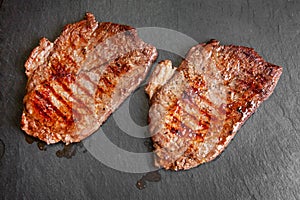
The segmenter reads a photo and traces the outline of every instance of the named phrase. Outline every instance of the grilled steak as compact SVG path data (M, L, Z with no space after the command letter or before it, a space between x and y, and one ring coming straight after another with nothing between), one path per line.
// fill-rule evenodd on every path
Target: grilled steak
M270 96L273 91L282 72L282 68L264 61L253 49L240 46L221 46L218 41L212 40L206 44L200 44L192 48L188 53L185 59L177 69L173 72L170 61L161 62L156 68L146 89L151 99L151 105L149 113L149 126L153 141L156 155L155 161L156 165L166 169L177 170L186 170L212 160L218 156L228 144L242 125L255 111L260 104ZM164 77L171 77L168 81ZM162 72L165 75L157 75Z
M77 142L92 134L141 82L144 78L150 66L155 60L157 56L156 48L150 45L145 43L138 37L135 29L129 26L122 25L111 23L98 23L92 14L86 13L86 19L73 24L67 25L59 37L52 43L45 38L41 39L39 46L34 49L29 58L25 64L26 74L28 76L27 93L24 99L24 110L22 116L21 127L28 134L39 138L49 144L61 141L68 143Z

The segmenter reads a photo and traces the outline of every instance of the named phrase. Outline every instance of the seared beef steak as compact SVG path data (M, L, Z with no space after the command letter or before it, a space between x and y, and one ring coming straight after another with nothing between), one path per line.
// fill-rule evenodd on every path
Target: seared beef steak
M199 44L191 49L184 60L176 71L172 71L170 61L166 61L159 64L155 70L146 89L151 99L151 105L149 113L150 131L154 145L156 156L156 165L167 169L177 170L189 169L198 165L212 160L218 156L228 144L242 125L257 108L260 104L270 96L273 91L282 72L282 68L266 62L251 48L239 46L221 46L218 41L213 40L206 44ZM164 77L172 77L168 81ZM158 74L164 72L164 76Z
M144 78L150 66L155 60L157 56L156 48L143 42L137 35L136 30L129 26L110 23L98 23L92 14L87 13L86 19L73 24L67 25L59 37L52 43L45 38L41 39L39 46L34 49L26 63L25 62L26 73L28 77L27 93L24 99L25 107L22 116L21 127L28 134L39 138L49 144L61 141L68 143L77 142L92 134L122 102L140 83Z

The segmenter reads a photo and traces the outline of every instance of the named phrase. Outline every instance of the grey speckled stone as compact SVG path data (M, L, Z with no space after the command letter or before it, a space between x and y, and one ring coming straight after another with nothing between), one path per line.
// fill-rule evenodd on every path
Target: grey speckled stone
M300 2L296 0L282 1L277 0L233 1L216 0L212 1L174 1L170 0L160 1L126 1L116 0L98 1L86 0L82 1L36 0L27 1L5 0L1 2L0 15L0 104L1 108L0 131L0 138L5 145L4 154L0 161L0 199L173 199L300 199L300 88ZM22 109L22 101L25 91L26 79L23 66L26 59L41 37L46 37L52 40L58 36L65 24L81 20L86 11L93 12L99 21L108 21L127 24L137 27L164 27L185 33L201 43L211 38L219 39L223 44L233 44L251 46L268 61L283 66L283 74L274 93L245 124L223 154L215 161L185 172L171 172L161 170L161 182L147 183L145 190L138 190L134 184L144 175L120 172L107 167L92 157L89 152L85 153L82 147L76 147L76 155L69 159L56 157L56 151L62 149L62 144L49 146L46 151L40 151L34 143L30 145L25 141L23 132L18 128ZM133 138L118 130L113 119L109 118L103 128L111 132L109 138L117 145L125 149L132 150L138 149L143 151L142 139ZM139 112L130 114L141 124L145 123L145 107ZM159 60L170 57L167 52L160 51ZM144 97L142 102L138 106L148 105ZM181 59L170 55L178 64ZM136 95L144 95L139 91Z

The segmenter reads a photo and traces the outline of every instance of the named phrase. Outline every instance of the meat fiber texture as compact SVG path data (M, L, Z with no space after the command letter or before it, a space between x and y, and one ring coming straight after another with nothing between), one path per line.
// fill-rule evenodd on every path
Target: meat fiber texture
M170 61L163 61L155 68L148 85L145 90L149 95L151 103L149 114L149 127L155 150L155 164L166 169L177 170L184 170L189 169L210 161L217 157L225 148L229 143L245 121L252 115L261 103L271 95L277 83L282 72L282 68L278 66L268 63L251 48L231 45L227 46L221 46L217 40L211 40L210 42L198 45L191 48L185 59L178 68L174 70Z
M156 48L143 42L138 36L136 31L133 27L107 22L99 23L91 13L87 13L85 19L76 23L67 25L61 34L53 43L45 38L41 38L39 46L34 49L25 64L26 74L28 76L27 93L24 99L24 109L21 122L21 127L26 133L46 142L49 144L61 141L67 143L78 142L95 132L108 117L137 87L145 77L150 67L157 57L157 52Z

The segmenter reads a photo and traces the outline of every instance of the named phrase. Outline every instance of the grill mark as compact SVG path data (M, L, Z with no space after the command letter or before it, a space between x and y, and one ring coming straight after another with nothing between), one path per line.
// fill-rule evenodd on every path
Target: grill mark
M185 114L189 115L191 117L196 121L198 121L196 116L195 116L190 113L185 109L186 107L187 106L182 106L182 110L183 110ZM191 105L190 100L188 99L182 99L182 100L184 104L187 104ZM194 106L189 106L192 107ZM198 108L197 110L199 110Z
M188 132L186 133L189 133L184 135L190 138L194 138L199 141L204 141L204 137L202 133L198 131L196 131L192 129L187 125L183 123L180 124L180 125L183 130L188 130ZM193 135L190 135L191 134Z
M179 137L196 138L196 140L200 140L203 141L203 137L201 132L193 130L193 129L183 122L179 120L175 115L174 117L173 115L172 120L169 124L166 124L166 128L173 134L175 134Z
M179 122L177 125L178 125L177 129L178 127L179 132L183 134L184 132L184 135L178 135L181 136L186 137L190 137L190 134L194 134L195 132L195 130L194 130L186 124L184 122L180 121Z
M97 90L97 94L101 94L99 95L101 96L105 94L110 97L114 89L115 85L110 82L105 76L102 76L99 81L98 89ZM100 84L101 83L103 84Z
M196 123L204 129L200 130L197 132L207 130L209 128L209 124L211 117L209 116L207 121L205 120L201 120L199 119L195 116L191 114L184 109L185 107L184 105L182 108L182 112L184 113L180 113L183 115L186 114L190 116L190 117L194 119L195 122L198 122ZM192 130L196 132L198 131L196 130L195 130L191 128L187 125L185 126L189 127ZM203 112L205 111L200 111Z
M196 119L198 118L194 116L189 113L184 109L182 109L183 112L188 115L192 118L193 118L196 123L203 128L201 131L204 130L208 129L209 127L210 118L207 119L209 120L204 120Z
M35 92L36 94L39 98L44 100L46 104L46 105L48 105L55 111L54 113L58 116L65 120L65 121L69 123L73 120L69 120L67 116L66 116L53 104L49 98L49 95L47 95L43 94L36 90ZM45 106L47 107L49 106L47 106Z
M43 104L41 104L39 99L37 99L36 95L33 101L33 106L37 111L38 109L38 111L43 117L44 118L48 119L48 120L52 118L47 114L48 113L44 110L46 109L48 109L44 107Z
M183 114L182 111L183 111L180 105L178 105L178 103L174 106L173 106L169 112L169 115L171 118L170 122L166 124L167 129L170 130L171 133L176 134L181 137L187 137L185 136L190 137L189 134L198 134L193 132L195 131L181 120L179 120L177 116L181 116ZM190 116L195 119L196 118L188 113L186 113ZM184 132L185 134L181 136L180 132L183 134ZM198 121L197 119L196 121Z
M215 106L206 96L202 95L201 94L200 98L202 101L206 103L211 107L215 108Z
M129 53L124 56L123 56L120 58L115 59L113 63L106 66L106 69L104 73L100 75L99 83L97 87L97 93L104 94L104 93L110 97L116 85L114 82L117 78L129 71L131 69L130 65L126 64L119 64L118 62L120 62L122 63L122 60L126 59L126 57L133 54L133 52L129 52ZM105 89L101 86L100 82L102 82L106 87ZM108 77L112 77L112 80L109 80ZM115 63L117 66L114 65L114 62Z
M60 79L56 79L57 83L67 92L69 96L71 96L78 105L82 105L88 112L88 114L92 114L91 110L86 106L88 105L84 105L86 104L82 102L79 98L75 98L75 97L72 92L72 90L63 83Z
M101 81L109 88L114 88L115 85L105 76L104 76L100 78L100 82Z
M68 102L64 100L64 98L55 91L53 87L52 87L48 84L44 84L44 88L45 86L47 90L48 88L53 95L54 95L57 100L61 102L61 104L62 104L66 107L68 108L68 112L74 116L79 117L77 118L81 118L81 114L75 109L72 108Z
M191 89L189 91L185 92L185 96L187 96L190 101L194 101L192 100L193 98L191 95L191 93L193 93L197 95L200 99L202 101L206 103L211 107L217 110L218 108L214 103L209 100L206 96L201 94L201 89L195 88L196 87L191 87ZM207 90L202 90L205 91Z
M199 115L203 114L207 117L209 118L211 116L207 113L209 112L206 112L198 108L198 106L194 105L196 104L190 101L192 100L188 99L183 99L183 101L184 103L189 105L189 107L193 107L191 108L197 110L196 113L197 111L201 114ZM183 109L185 112L186 113L192 117L197 121L198 121L197 117L188 112L185 108L187 106L183 106Z
M59 77L55 76L55 78L58 82L62 82L60 80L60 78L63 78L65 81L67 77L67 82L75 82L75 77L71 74L65 71L63 67L56 67L54 68L57 74L59 74ZM65 57L64 55L65 60L69 61L71 62L71 66L75 66L76 69L79 69L79 66L77 64L70 55L66 55ZM75 85L82 90L85 94L91 97L94 96L90 94L86 88L82 86L78 83ZM66 90L65 87L64 89ZM84 75L83 73L82 75ZM72 93L71 91L70 93ZM68 80L69 79L71 80Z
M50 90L50 92L54 95L56 99L58 99L61 103L62 104L67 107L70 112L71 112L72 108L69 104L69 103L64 100L61 96L62 95L60 95L55 91L53 87L48 84L44 84L44 86L45 88Z
M98 87L97 90L99 91L96 91L102 93L100 94L105 93L104 89L101 87L99 86L101 85L96 86Z
M56 82L67 92L69 96L72 96L73 94L70 88L67 87L61 80L62 79L56 79Z
M97 87L97 84L93 82L95 81L92 81L88 75L84 73L80 74L82 77L83 78L89 82L95 87Z
M194 138L195 136L195 140L203 141L205 132L209 129L210 126L209 121L211 120L212 116L208 112L203 110L202 108L201 110L193 100L190 93L184 93L185 97L185 98L182 99L183 103L187 104L200 113L200 115L202 114L208 118L208 121L202 120L198 120L197 117L191 114L184 109L184 106L179 106L178 104L178 100L175 106L169 110L169 116L172 117L172 121L165 125L169 131L174 134L176 134L180 137L185 137ZM194 130L188 125L182 121L180 121L176 115L180 116L185 114L187 115L191 118L197 122L199 126L203 128L204 129L198 130ZM212 104L208 99L207 101L210 102L210 106ZM183 135L179 134L181 133L186 133Z
M193 115L186 111L185 107L183 104L181 111L182 111L181 115L184 115L185 114L192 118L194 121L198 122L199 121L196 116Z
M64 58L68 61L68 64L71 63L71 66L74 66L76 70L80 68L80 67L72 57L68 54L67 55L66 54ZM76 46L75 49L77 48Z
M183 132L183 131L187 132L185 134L185 136L189 136L189 134L191 134L195 133L195 130L194 130L186 124L185 123L181 121L179 125L180 132L184 133Z
M117 68L120 67L120 64L116 62L116 65L119 67L113 67L112 65L108 65L108 68L107 68L109 72L117 76L121 75L120 74L120 70Z
M90 93L87 88L86 88L80 84L78 82L76 85L79 89L80 87L80 91L81 89L85 94L91 98L93 98L93 95L91 94Z
M198 105L191 99L193 99L188 93L186 94L187 98L184 99L190 104L188 105L192 105L190 106L194 108L201 114L204 114L207 118L208 116L209 121L211 118L211 114L209 112L205 111L202 109L200 109Z

